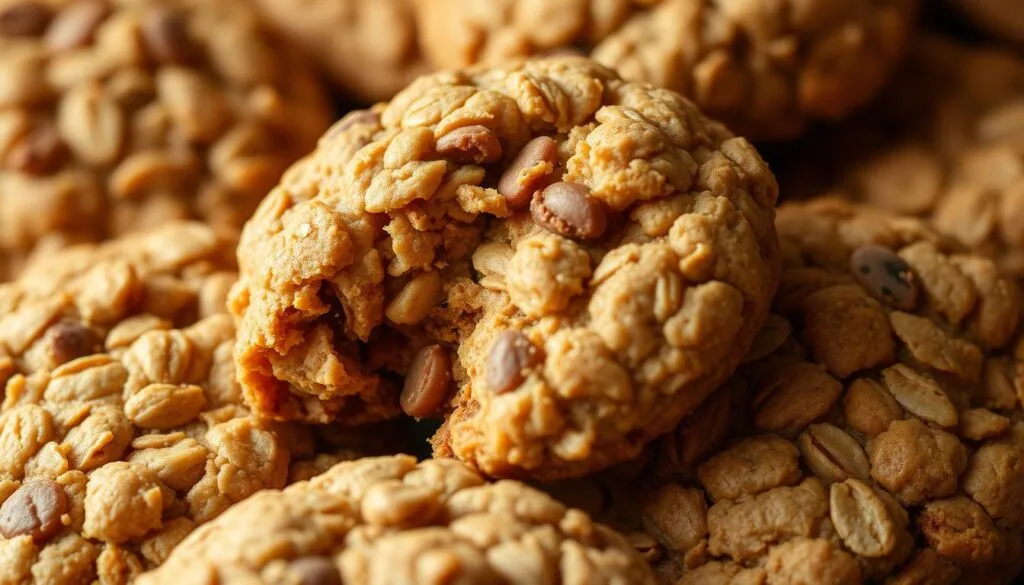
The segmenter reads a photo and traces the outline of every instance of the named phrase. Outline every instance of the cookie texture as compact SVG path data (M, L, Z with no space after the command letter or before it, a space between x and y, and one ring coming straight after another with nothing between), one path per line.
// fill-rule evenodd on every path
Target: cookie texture
M1016 333L1020 309L1019 292L1012 281L1000 276L994 263L935 233L921 221L833 199L781 206L777 223L785 261L774 312L735 377L630 469L621 470L618 483L558 491L590 500L583 508L627 532L656 567L663 583L915 583L1010 583L1024 564L1021 533L1024 526L1024 429L1021 425L1021 344Z
M420 52L417 29L410 0L255 0L256 4L269 23L295 45L299 46L323 68L347 96L365 102L390 99L418 75L426 72L427 67Z
M1019 279L1024 275L1024 105L1019 98L1024 90L1024 59L1006 49L973 47L934 37L924 37L916 43L904 72L878 105L862 118L832 129L807 146L820 154L797 158L805 167L782 170L780 174L789 194L814 194L827 190L897 212L925 217L939 232L953 237L977 251L994 257L1003 271Z
M456 583L505 584L535 582L578 584L654 584L650 569L619 534L533 488L510 479L490 484L463 464L452 460L429 460L417 465L412 457L402 456L341 463L318 477L280 491L263 491L195 532L181 544L162 567L138 580L139 585L181 584L342 583L354 585L376 583Z
M916 14L915 0L844 0L716 2L709 0L614 0L609 2L517 0L417 0L423 49L435 65L450 67L480 62L491 63L514 57L570 49L590 52L594 59L619 71L626 79L648 82L680 92L693 99L704 112L753 140L780 140L798 136L810 120L834 120L846 116L874 97L903 53Z
M256 420L243 406L232 363L234 324L225 309L225 297L235 278L230 246L206 225L184 222L93 246L78 246L33 262L19 280L0 286L0 483L0 584L124 583L166 559L171 549L198 525L217 516L230 505L261 489L283 487L288 480L306 479L341 460L347 454L322 451L311 428Z
M763 319L777 280L778 252L774 225L775 179L752 146L707 118L677 93L622 81L609 70L582 58L556 58L497 68L480 68L422 77L388 104L344 118L322 138L318 151L292 169L246 227L240 249L242 277L230 304L241 325L236 360L248 400L259 413L283 419L356 423L407 414L447 413L447 422L434 440L439 454L452 454L495 476L572 476L636 456L645 442L668 430L733 371Z
M236 233L286 167L310 149L331 118L322 89L302 57L266 32L245 0L3 0L0 4L0 266L0 279L14 275L32 250L41 247L40 255L67 243L98 240L175 219L200 219L228 233Z

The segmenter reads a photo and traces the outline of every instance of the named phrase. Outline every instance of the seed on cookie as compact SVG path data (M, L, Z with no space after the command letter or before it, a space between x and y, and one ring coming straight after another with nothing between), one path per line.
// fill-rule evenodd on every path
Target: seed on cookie
M855 250L850 259L851 270L858 281L867 291L877 298L895 307L907 310L914 308L918 294L917 280L909 264L888 248L880 245L864 245Z
M603 235L607 228L607 213L602 204L590 197L589 190L584 186L576 183L560 182L551 185L534 195L531 205L531 213L537 223L550 231L575 239L595 239Z
M473 125L455 129L443 135L437 139L435 147L438 153L454 162L466 164L483 164L492 163L500 159L502 155L502 147L496 136L487 127L480 125Z
M50 539L62 526L61 518L68 510L67 497L62 486L49 479L33 479L26 482L6 499L0 509L0 533L5 538L10 539L23 535L30 535L36 543L41 543Z
M558 162L558 143L550 136L539 136L528 142L512 161L499 180L497 188L499 192L505 199L510 209L522 209L528 206L536 190L544 186L554 173Z
M51 51L56 52L70 50L89 43L93 39L94 33L110 12L109 7L104 0L80 0L57 15L47 29L44 38L44 42Z
M498 394L504 393L514 389L524 380L523 371L539 363L543 359L540 351L523 333L513 330L507 330L498 335L492 345L487 357L485 368L485 379L490 390Z
M446 397L452 380L451 361L446 351L439 345L431 345L419 351L410 366L400 398L401 407L406 414L416 417L426 417L435 413Z
M69 319L64 319L49 328L44 335L54 365L58 365L102 351L102 339L97 331L77 320Z
M336 135L341 133L354 126L361 125L374 125L379 124L380 120L379 114L370 110L355 110L348 113L330 128L324 135L324 139L328 139Z

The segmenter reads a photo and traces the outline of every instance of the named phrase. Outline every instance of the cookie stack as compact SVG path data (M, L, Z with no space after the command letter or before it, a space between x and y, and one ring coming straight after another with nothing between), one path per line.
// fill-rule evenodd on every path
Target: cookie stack
M1012 583L1024 569L1024 342L1020 325L1024 243L1016 229L1024 186L1024 57L948 16L963 7L1001 38L1015 38L1009 2L920 6L911 0L805 1L614 0L607 2L517 0L0 0L0 290L0 583L190 585L417 583L809 585Z

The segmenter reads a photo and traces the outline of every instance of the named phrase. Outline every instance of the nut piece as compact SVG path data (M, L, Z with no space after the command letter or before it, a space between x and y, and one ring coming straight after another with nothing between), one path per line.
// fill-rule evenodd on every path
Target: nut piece
M160 63L184 63L190 60L194 50L187 33L187 23L183 14L164 8L158 8L151 11L141 23L142 35L151 56Z
M302 585L341 585L342 581L336 566L329 559L322 557L304 557L295 560L290 563L288 567L290 572L298 576Z
M587 187L574 183L560 182L551 185L534 195L531 205L531 213L537 223L550 231L575 239L593 239L602 236L607 228L607 213L601 203L591 199Z
M60 365L76 359L101 352L103 340L98 332L76 320L65 319L48 328L44 336L44 342L49 350L53 365Z
M501 394L514 389L524 380L523 371L540 362L542 358L539 351L522 332L512 330L508 330L501 333L494 342L489 351L485 367L485 378L489 389L497 394Z
M851 270L860 284L876 298L897 308L910 310L915 307L918 294L917 280L909 264L887 247L876 245L865 245L854 251L850 259Z
M450 358L445 350L439 345L431 345L419 351L410 366L400 398L401 407L406 414L416 417L425 417L434 414L446 396L452 379Z
M839 482L852 478L869 480L870 466L867 456L854 438L839 428L827 423L810 425L800 436L798 443L806 463L815 474L827 482Z
M0 36L12 37L23 36L35 36L41 34L45 29L51 16L47 7L41 3L33 0L27 0L0 10Z
M81 0L62 11L57 15L46 31L44 41L47 47L54 52L59 52L77 48L91 42L97 29L109 13L109 8L103 0Z
M855 479L850 479L844 482L832 484L830 492L830 512L833 525L846 547L855 553L868 557L883 557L895 548L897 541L897 527L890 516L885 504L868 485Z
M529 203L535 191L543 186L555 171L558 161L558 144L552 137L540 136L529 141L520 151L502 175L498 183L497 190L506 200L508 207L513 210L525 208Z
M481 164L492 163L500 159L502 155L502 147L498 139L487 127L480 125L474 125L454 129L437 139L435 147L438 153L454 162L465 164Z
M62 527L61 518L67 511L68 505L66 494L60 485L50 479L34 479L27 482L5 500L0 509L0 532L7 540L23 535L31 535L35 543L42 543L50 539Z
M388 305L385 312L386 316L393 322L404 325L415 325L424 319L437 303L441 294L442 284L440 274L436 271L430 271L421 274L409 281Z

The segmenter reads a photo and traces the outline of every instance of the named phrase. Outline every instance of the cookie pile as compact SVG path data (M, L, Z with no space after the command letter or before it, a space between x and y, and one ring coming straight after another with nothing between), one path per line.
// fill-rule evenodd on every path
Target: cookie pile
M1024 337L1022 310L1024 187L1024 66L1012 3L896 0L568 0L0 0L0 584L171 585L509 584L712 585L1011 584L1024 573Z

